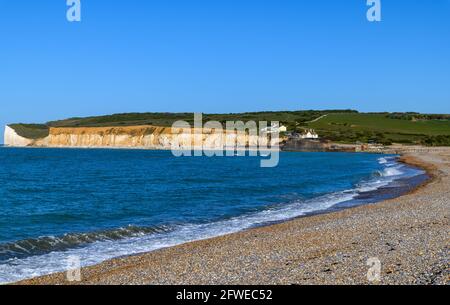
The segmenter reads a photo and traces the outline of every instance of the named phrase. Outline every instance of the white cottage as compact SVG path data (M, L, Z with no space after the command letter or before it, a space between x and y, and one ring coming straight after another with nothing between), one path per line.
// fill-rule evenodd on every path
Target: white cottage
M268 133L274 133L287 132L287 127L283 125L279 126L281 125L276 124L272 124L271 127L268 127L261 129L261 132Z
M317 133L312 129L308 129L304 131L300 136L301 139L318 139L319 137Z

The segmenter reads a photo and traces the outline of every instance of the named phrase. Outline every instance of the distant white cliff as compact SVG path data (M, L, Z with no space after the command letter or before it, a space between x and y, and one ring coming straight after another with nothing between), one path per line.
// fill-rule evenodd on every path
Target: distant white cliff
M5 146L24 147L32 145L33 141L33 140L22 137L17 134L16 131L7 125L5 126L4 135L4 144Z
M19 147L31 146L36 147L83 147L87 148L94 147L135 148L160 149L196 149L201 148L214 150L223 148L224 143L241 143L246 146L251 147L255 147L266 144L259 136L250 135L244 132L234 132L230 133L222 132L216 132L212 129L203 129L200 131L194 129L188 130L167 127L149 126L100 127L56 128L50 128L48 137L37 139L28 139L18 135L11 127L5 126L5 145ZM271 145L276 145L275 141L271 141Z

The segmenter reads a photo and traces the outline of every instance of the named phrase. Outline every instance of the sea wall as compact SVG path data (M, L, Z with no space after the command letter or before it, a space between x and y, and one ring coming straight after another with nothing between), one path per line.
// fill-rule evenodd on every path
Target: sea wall
M28 139L21 137L11 128L7 126L8 132L5 131L5 144L9 146L57 147L83 147L87 148L91 147L134 148L161 149L197 149L201 148L214 150L223 148L228 143L231 145L238 142L240 146L255 147L258 145L267 145L267 140L244 132L225 132L221 130L209 129L178 128L149 126L100 127L58 128L50 128L49 132L49 136L41 139ZM275 140L270 145L277 144Z

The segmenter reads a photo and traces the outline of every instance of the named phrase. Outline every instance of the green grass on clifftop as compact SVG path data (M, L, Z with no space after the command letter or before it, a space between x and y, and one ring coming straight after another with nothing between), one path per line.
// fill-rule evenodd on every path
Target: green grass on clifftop
M116 114L103 116L80 118L72 118L63 120L48 122L47 125L51 127L102 127L125 126L148 125L170 127L175 122L179 120L187 121L193 125L194 119L193 113L125 113L123 114ZM357 112L350 110L332 110L318 111L311 110L307 111L289 111L267 112L234 113L224 114L203 114L203 122L214 120L221 122L242 120L243 122L250 121L279 121L286 125L292 125L292 129L297 124L301 124L314 119L318 118L323 115L329 113L338 113Z
M398 118L394 118L389 114L339 113L341 114L330 114L313 123L307 125L315 129L318 133L334 141L351 142L357 141L366 142L370 141L387 144L392 142L412 144L443 145L450 145L450 119L417 120L413 119L407 120Z
M47 125L43 124L12 124L7 126L11 127L10 128L14 129L17 134L22 137L30 139L35 139L44 138L48 136L49 134L49 128Z

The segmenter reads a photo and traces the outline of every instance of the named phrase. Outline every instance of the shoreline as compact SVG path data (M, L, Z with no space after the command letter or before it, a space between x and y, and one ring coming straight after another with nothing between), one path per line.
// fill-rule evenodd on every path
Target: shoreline
M340 217L371 210L376 206L399 200L408 196L413 196L430 185L440 180L442 174L436 165L409 154L401 156L398 161L406 164L424 169L430 178L407 193L396 198L371 204L366 204L330 212L320 213L299 217L246 230L226 235L203 240L194 241L171 247L140 254L112 259L93 266L82 268L82 284L102 283L115 284L135 283L139 284L150 283L159 284L163 283L176 284L235 284L240 282L225 280L215 281L216 277L207 273L202 277L210 278L207 282L195 277L188 280L182 280L183 277L177 277L174 273L169 280L156 272L152 275L153 281L139 279L138 274L151 272L155 265L156 260L157 269L164 269L162 257L167 259L172 264L176 264L176 258L168 258L167 253L183 253L185 264L192 260L191 256L185 249L195 249L195 253L201 253L204 245L217 244L224 246L223 243L239 243L242 237L262 233L259 231L278 231L280 227L310 223L320 222L324 219L338 220ZM21 281L15 284L78 284L65 281L65 273L57 273ZM249 284L268 284L273 282L261 281L250 281L244 277L243 282ZM250 251L249 255L258 256L258 251ZM149 264L153 268L142 266L143 261ZM258 238L254 237L253 243L261 243ZM129 269L133 270L131 277L127 276ZM230 273L226 278L232 278L234 274ZM235 251L240 252L238 244ZM289 284L283 281L275 283ZM243 258L235 257L238 261ZM124 276L129 280L123 281ZM263 265L258 267L264 269ZM316 283L307 281L306 283Z

